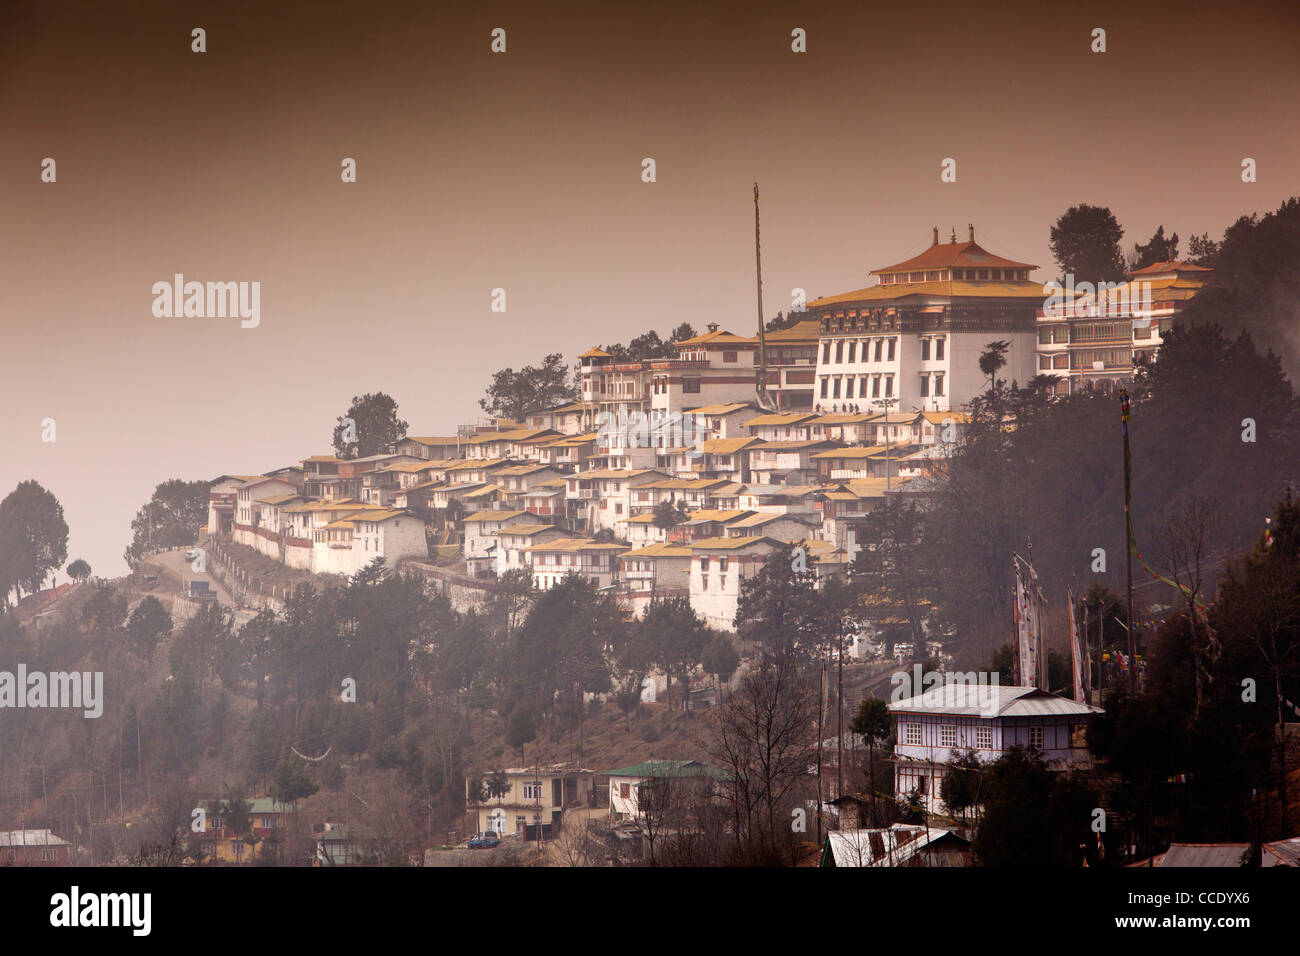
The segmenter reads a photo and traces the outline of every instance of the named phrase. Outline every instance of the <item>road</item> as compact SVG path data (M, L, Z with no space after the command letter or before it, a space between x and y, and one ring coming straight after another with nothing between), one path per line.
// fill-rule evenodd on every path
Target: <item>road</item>
M165 570L184 583L193 580L206 580L217 596L219 603L231 609L237 625L241 627L255 616L257 610L242 607L229 591L209 572L197 572L192 569L192 560L185 557L191 548L180 548L175 550L158 552L144 557L141 563ZM172 578L162 577L159 582L165 581L169 589L172 589ZM175 593L183 597L187 596L183 589L175 589Z

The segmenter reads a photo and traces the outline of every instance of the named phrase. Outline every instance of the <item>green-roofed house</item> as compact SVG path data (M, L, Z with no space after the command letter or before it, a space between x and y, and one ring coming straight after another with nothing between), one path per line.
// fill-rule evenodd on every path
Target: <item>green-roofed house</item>
M692 760L648 760L608 772L610 800L610 819L615 822L635 819L641 816L650 788L657 794L675 796L686 787L709 795L716 791L718 784L727 778L726 773L720 769Z

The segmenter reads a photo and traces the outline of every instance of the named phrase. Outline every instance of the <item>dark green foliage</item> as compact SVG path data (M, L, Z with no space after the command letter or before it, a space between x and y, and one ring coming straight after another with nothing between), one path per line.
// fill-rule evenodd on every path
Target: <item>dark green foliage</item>
M1016 747L1000 760L983 770L980 788L982 811L972 850L978 864L988 866L1048 867L1080 866L1084 855L1081 846L1091 847L1095 839L1091 826L1098 797L1082 782L1047 769L1039 752Z
M561 353L546 354L539 366L525 366L517 372L511 367L495 372L484 398L480 399L480 407L492 415L522 422L528 414L559 406L574 399L576 395Z
M1124 231L1109 208L1081 204L1070 208L1060 216L1050 232L1049 246L1062 271L1062 277L1072 273L1076 282L1122 281L1125 277L1120 242Z
M8 591L14 591L16 597L40 590L49 574L60 566L66 558L68 530L61 505L55 496L33 479L22 482L0 502L0 592L7 604Z
M389 452L406 435L407 423L398 417L398 405L392 397L382 392L354 396L346 414L339 417L332 434L332 443L338 458L359 458ZM355 426L355 441L349 441L345 418L351 419Z
M134 570L139 566L141 558L146 551L186 546L197 543L200 530L207 522L210 482L201 480L191 481L172 479L158 484L151 498L137 513L132 522L132 541L123 554L128 566Z
M147 660L151 659L155 648L159 641L170 633L173 625L172 619L158 599L151 595L144 597L131 614L126 629L136 651Z

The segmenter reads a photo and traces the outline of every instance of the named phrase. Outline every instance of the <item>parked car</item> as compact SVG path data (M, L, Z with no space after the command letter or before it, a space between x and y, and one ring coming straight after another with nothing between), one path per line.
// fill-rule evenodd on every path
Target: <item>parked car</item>
M486 831L476 834L468 841L467 845L469 849L489 848L493 848L499 845L500 839L498 835L492 831Z

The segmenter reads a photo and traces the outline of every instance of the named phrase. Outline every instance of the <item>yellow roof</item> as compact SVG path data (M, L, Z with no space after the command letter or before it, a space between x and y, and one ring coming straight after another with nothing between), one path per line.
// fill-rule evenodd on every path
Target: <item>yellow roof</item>
M876 285L846 293L822 298L807 303L808 309L857 302L885 302L918 295L943 297L952 296L986 298L1018 298L1043 300L1044 296L1042 284L1030 281L1017 281L1009 282L952 280L882 285Z
M819 425L837 425L862 423L881 417L878 413L830 413L816 418L808 424Z
M366 510L355 513L349 517L353 521L380 522L385 521L395 517L410 515L410 512L400 509L384 509L380 510Z
M581 538L564 538L529 547L521 550L532 552L537 551L548 551L579 552L589 550L617 550L622 551L627 549L627 545L611 543L597 543L593 539Z
M883 457L886 451L886 445L866 447L858 446L836 448L821 452L814 453L810 457L816 459L858 459Z
M958 411L925 411L920 414L928 421L935 423L942 423L946 420L951 419L957 423L966 423L970 421L970 414Z
M296 493L292 493L261 499L257 499L255 503L277 505L303 496Z
M739 451L756 444L761 445L763 440L753 437L744 438L714 439L703 442L702 447L703 452L713 454L729 454ZM673 452L681 454L691 450L689 447L680 450L674 449Z
M798 520L796 516L787 514L759 513L737 520L729 525L729 529L757 527L776 521L785 519Z
M567 479L577 478L584 479L624 479L652 472L656 469L597 469L568 475Z
M704 345L724 346L729 345L757 345L757 337L743 337L726 330L716 329L693 337L672 343L676 348Z
M500 529L492 533L499 536L510 535L517 535L525 537L530 537L545 531L562 531L551 524L540 523L528 523L526 524L518 524Z
M742 403L726 403L703 406L696 408L686 410L684 414L699 415L725 415L745 408L750 407L750 403L740 402Z
M743 423L744 427L763 426L773 426L792 425L808 421L816 418L816 414L806 413L790 413L788 414L764 414Z
M716 522L730 522L750 514L748 510L732 510L700 509L689 513L689 523Z
M490 521L494 520L501 521L529 513L523 510L515 510L511 511L501 510L485 510L473 514L463 519L464 522L469 522Z
M699 540L691 543L690 546L693 551L708 550L738 550L762 543L774 546L779 546L780 542L765 536L753 536L751 537L719 537Z
M728 484L727 479L721 478L712 479L692 478L669 478L651 482L638 486L639 489L688 490L704 490L720 484Z
M593 347L580 355L579 358L604 357L611 357L609 353L598 347Z
M665 543L655 543L642 548L623 553L620 558L657 557L684 557L689 558L692 554L691 548L687 546Z
M495 484L487 484L482 487L468 493L463 496L467 499L473 499L493 495L498 493L502 493L506 490Z

